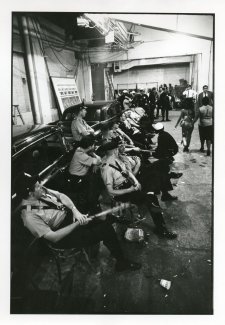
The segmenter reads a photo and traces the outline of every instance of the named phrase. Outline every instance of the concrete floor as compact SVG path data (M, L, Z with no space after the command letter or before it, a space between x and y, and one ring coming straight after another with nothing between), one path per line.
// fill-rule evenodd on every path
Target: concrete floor
M180 151L176 156L172 169L183 172L183 176L178 180L173 180L175 190L170 193L178 196L178 201L170 203L161 203L168 228L178 232L178 239L172 241L158 238L152 231L153 225L150 216L139 226L144 230L146 236L144 244L130 243L121 238L121 244L129 257L142 263L142 269L134 272L124 272L118 274L114 272L114 262L106 249L102 245L98 257L93 260L93 270L89 267L83 258L78 258L73 275L73 285L70 271L72 261L63 264L63 273L66 278L63 285L64 295L55 310L55 291L57 287L57 276L54 261L46 257L34 276L35 282L39 284L39 291L31 295L23 306L23 313L34 313L111 314L206 314L213 313L212 298L212 221L212 157L208 157L199 151L200 146L197 123L193 132L190 153L183 153L181 144L181 128L173 129L180 112L172 111L170 114L171 122L165 122L165 130L173 135L180 147ZM168 291L160 285L160 279L165 279L171 281L171 287Z

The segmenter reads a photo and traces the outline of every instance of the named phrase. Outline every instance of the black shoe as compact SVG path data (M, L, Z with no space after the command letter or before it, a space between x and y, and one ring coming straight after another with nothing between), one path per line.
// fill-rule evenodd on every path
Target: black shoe
M204 148L201 147L199 150L200 152L204 152Z
M115 266L115 271L120 272L128 270L129 271L135 271L140 269L141 268L141 264L139 263L127 260L122 260L124 261L117 261L116 265Z
M171 172L170 174L169 172L169 177L172 178L176 179L180 178L183 174L184 173L179 173Z
M171 201L176 200L179 198L177 196L173 196L168 193L166 194L161 196L161 200L164 201Z
M162 119L161 122L166 120Z
M170 119L166 119L166 121L172 121Z
M210 156L210 150L207 150L207 156Z
M155 232L160 238L175 239L177 238L177 234L173 232L168 231L165 227L164 229L160 230L157 229Z

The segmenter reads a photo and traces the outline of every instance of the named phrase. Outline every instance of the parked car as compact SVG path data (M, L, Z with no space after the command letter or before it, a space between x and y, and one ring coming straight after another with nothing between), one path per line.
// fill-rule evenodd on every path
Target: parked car
M86 122L96 131L96 136L100 131L102 126L110 121L114 118L110 112L109 110L111 106L112 106L114 102L112 101L102 101L96 102L98 101L90 103L88 102L84 104L87 108L87 114L85 118ZM77 104L66 109L63 113L62 117L58 123L58 125L62 130L65 137L69 142L73 142L72 134L71 129L71 125L72 121L77 114L80 106L82 104Z
M17 176L22 172L26 172L32 175L39 175L43 184L48 183L54 184L54 187L58 187L57 182L57 177L59 176L69 163L71 154L70 149L66 144L62 131L58 126L38 125L23 125L19 126L13 126L12 151L12 197L16 198L17 194L15 191L16 186Z

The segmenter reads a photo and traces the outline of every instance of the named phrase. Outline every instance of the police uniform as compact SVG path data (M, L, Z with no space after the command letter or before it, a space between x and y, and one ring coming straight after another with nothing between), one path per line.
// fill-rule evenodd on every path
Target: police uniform
M86 136L95 131L86 123L86 122L83 118L79 117L75 117L71 124L71 129L73 136L74 140L78 142L82 139L83 136Z
M153 154L154 157L158 159L172 158L178 151L178 146L176 142L172 136L167 132L163 130L159 132L158 139L158 144L156 149L154 153Z
M86 153L84 149L80 147L78 147L75 152L71 161L69 168L69 172L72 183L73 190L77 192L78 202L77 201L78 207L83 213L95 213L99 212L99 207L98 200L102 187L102 183L99 170L95 174L92 169L93 163L96 158Z
M22 202L22 218L25 226L35 237L40 238L45 237L47 241L47 234L51 231L55 232L66 227L73 223L73 217L72 210L65 210L60 198L61 197L61 193L44 188L45 190L43 195L37 199L31 193L36 182L36 178L24 173L20 177L20 189L26 198ZM85 225L76 227L70 232L55 243L52 242L52 245L58 248L79 248L91 246L103 241L103 244L108 248L112 255L116 260L116 271L122 271L127 269L132 270L140 269L141 264L130 261L125 258L121 248L114 229L108 221L102 221L94 220Z
M42 198L42 200L36 200L22 199L22 211L21 216L25 227L28 228L35 237L41 237L47 234L51 230L56 230L63 222L66 216L66 211L63 205L58 201L56 196L45 187L46 193Z
M168 165L163 163L164 162L159 160L152 163L145 164L141 163L138 173L136 175L137 179L141 185L144 192L164 193L173 190L173 189L168 172L169 172ZM133 171L135 168L138 162L140 162L140 158L135 156L128 156L124 154L120 155L120 159L125 163L126 167Z
M127 168L124 162L118 158L113 157L115 156L108 157L104 157L102 165L101 172L104 184L107 186L111 185L114 190L123 189L127 189L131 187L132 183L129 178L123 175L130 171L130 170L127 164ZM151 193L147 194L140 190L137 191L135 191L120 195L114 195L114 199L118 201L125 202L130 202L137 205L146 204L151 214L154 223L159 231L165 231L165 222L162 214L160 211L159 203L157 197ZM104 145L107 147L107 144Z

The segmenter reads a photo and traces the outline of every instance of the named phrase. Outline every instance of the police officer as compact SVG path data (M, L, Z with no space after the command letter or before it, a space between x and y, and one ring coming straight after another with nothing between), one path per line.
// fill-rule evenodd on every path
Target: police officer
M105 151L105 156L102 160L102 164L101 171L103 180L105 184L110 195L114 197L114 199L123 202L130 202L138 205L142 204L146 204L151 215L154 223L156 227L156 232L159 236L164 237L169 239L173 239L177 237L177 234L174 233L167 230L163 216L161 212L158 200L154 193L146 193L141 190L141 186L137 179L121 160L119 159L118 154L118 141L111 141L103 145L101 149Z
M71 124L71 130L75 141L78 142L85 136L92 134L94 134L94 129L93 129L88 125L84 119L87 113L87 107L86 107L82 105L79 108L78 114L77 115L74 119Z
M96 244L102 241L104 245L108 248L112 255L116 260L115 270L119 271L140 269L141 265L126 259L118 241L115 231L111 224L106 221L93 220L79 212L74 204L69 197L62 193L43 187L39 182L38 177L31 177L31 175L23 173L19 176L18 183L18 194L23 197L22 204L22 217L24 225L36 238L43 238L57 248L81 248Z
M154 153L153 154L154 157L158 159L169 159L172 161L174 160L173 157L178 151L178 146L175 140L168 132L164 131L164 125L161 123L152 124L156 134L158 134L158 141L157 147Z
M101 163L101 158L95 154L94 149L95 149L94 142L95 141L93 136L89 135L82 138L80 142L80 146L76 149L70 164L69 169L70 178L72 185L73 190L77 192L78 201L79 207L82 212L91 214L95 213L99 211L98 199L102 188L102 180L101 180L99 167Z

